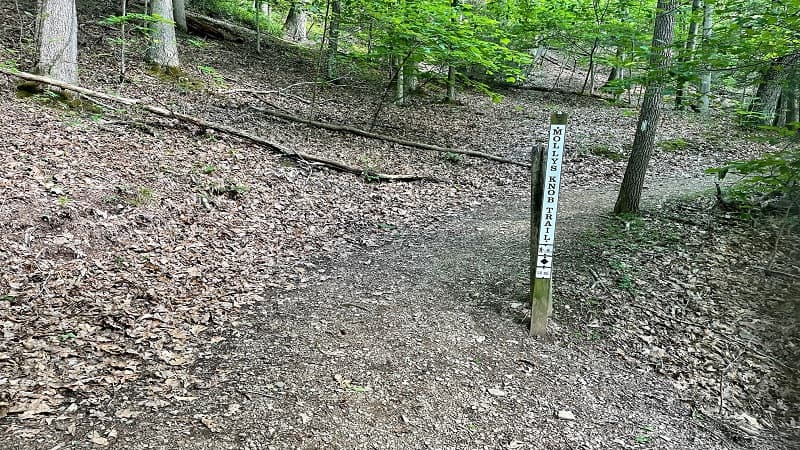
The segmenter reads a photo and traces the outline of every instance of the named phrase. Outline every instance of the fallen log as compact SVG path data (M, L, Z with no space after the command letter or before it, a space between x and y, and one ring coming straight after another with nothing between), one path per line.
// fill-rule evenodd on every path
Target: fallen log
M283 119L332 131L349 133L373 139L396 143L403 146L444 153L449 153L458 154L486 159L502 163L510 164L525 167L530 167L530 164L512 160L495 155L476 151L447 148L425 143L395 137L372 132L350 126L318 121L307 119L287 113L281 111L249 106L249 108L259 112Z
M139 99L123 97L104 93L46 77L7 68L0 66L0 73L30 81L44 84L90 97L131 106L135 106L153 114L193 124L206 129L212 129L216 131L250 141L268 149L276 154L303 162L319 165L338 171L358 175L370 180L401 181L439 181L432 177L416 175L377 173L352 166L340 161L320 156L296 151L282 145L229 126L208 121L198 117L180 113L158 106L148 104Z
M249 34L249 29L231 24L205 16L186 12L186 17L187 27L190 33L201 36L210 37L215 39L236 42L245 42L244 36Z
M257 31L250 28L228 22L203 15L186 12L187 26L190 32L194 34L206 35L217 39L238 42L243 42L247 39L256 39ZM268 39L275 42L279 42L297 47L304 47L303 45L262 32L261 35L262 39Z

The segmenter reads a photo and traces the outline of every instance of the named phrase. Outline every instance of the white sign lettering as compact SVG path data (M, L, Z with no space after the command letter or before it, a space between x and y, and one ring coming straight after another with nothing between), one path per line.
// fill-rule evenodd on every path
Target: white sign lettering
M539 236L538 257L536 265L536 278L551 278L557 208L562 164L564 138L566 125L550 125L549 143L546 158L542 205L542 213L539 228Z

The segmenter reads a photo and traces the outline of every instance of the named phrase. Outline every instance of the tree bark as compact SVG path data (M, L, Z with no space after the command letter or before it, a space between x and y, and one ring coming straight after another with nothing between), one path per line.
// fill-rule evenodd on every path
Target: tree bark
M649 66L648 82L639 116L632 150L614 209L614 213L638 213L642 190L645 176L654 145L655 135L660 119L664 84L671 60L671 48L674 38L675 15L678 4L678 0L658 0L657 8Z
M406 104L405 85L405 62L403 58L398 56L396 59L397 63L396 65L395 96L394 103L399 106L402 106Z
M172 0L173 4L173 14L176 27L181 31L185 33L188 31L185 8L185 0Z
M161 68L172 69L180 67L173 14L173 5L171 0L151 0L151 14L159 17L164 20L159 20L151 25L153 29L151 36L148 52L148 60Z
M762 76L754 99L747 111L757 113L757 118L752 122L755 124L768 125L772 125L776 118L781 91L788 74L800 58L800 53L785 55L770 62L767 68L762 72Z
M446 97L446 101L451 103L456 101L456 69L453 64L448 65L447 84ZM460 0L451 0L451 8L456 9L459 5ZM456 24L456 19L454 16L451 20L451 24ZM452 48L449 49L452 51Z
M409 59L404 66L404 85L405 103L409 102L410 98L416 91L418 87L418 80L417 76L418 70L418 63Z
M685 45L685 52L681 58L681 62L686 63L694 60L694 55L697 43L698 27L699 29L698 17L701 6L701 0L693 0L692 3L690 20L687 38ZM678 73L678 81L675 98L675 106L677 110L683 109L683 103L685 95L685 88L689 77L684 73ZM685 68L680 68L684 70Z
M798 127L800 119L800 106L798 103L800 99L799 91L800 87L800 68L796 68L790 79L788 85L787 96L786 125Z
M329 23L328 44L328 51L326 57L326 76L329 81L338 79L336 59L338 51L339 26L340 22L341 6L341 0L331 0L331 15Z
M39 0L37 31L39 54L37 72L42 75L69 83L76 84L78 79L77 52L77 18L75 0Z
M699 108L701 113L706 114L709 112L710 102L709 96L711 87L712 76L711 71L706 70L701 74ZM703 26L703 41L704 45L708 44L712 35L713 23L713 4L707 0L704 5Z
M291 4L283 27L284 37L288 40L295 42L305 42L307 38L307 15L301 1L293 1Z
M447 86L446 101L449 102L456 102L456 71L454 66L450 65L448 68Z

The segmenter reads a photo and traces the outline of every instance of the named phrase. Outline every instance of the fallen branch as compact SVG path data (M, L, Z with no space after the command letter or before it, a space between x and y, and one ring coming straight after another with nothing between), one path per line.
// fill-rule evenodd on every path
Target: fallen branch
M215 38L215 39L236 42L244 42L244 36L248 36L252 30L205 16L186 12L186 19L188 30L193 34Z
M422 180L439 181L429 176L378 173L364 170L336 160L296 151L282 145L229 126L208 121L201 118L176 112L162 107L148 104L139 99L129 98L107 94L67 83L57 80L29 73L0 67L0 73L23 79L56 87L90 97L123 104L127 106L136 106L151 113L164 117L177 119L183 122L190 123L206 129L211 129L250 141L268 149L274 153L300 161L313 163L342 172L351 173L372 180L401 181L418 181Z
M373 139L396 143L403 146L444 153L448 153L459 154L481 158L503 163L515 165L523 167L531 167L528 163L520 162L501 157L496 155L475 151L447 148L434 145L380 134L349 126L317 121L274 110L249 106L251 109L266 114L283 119L333 131L349 133Z

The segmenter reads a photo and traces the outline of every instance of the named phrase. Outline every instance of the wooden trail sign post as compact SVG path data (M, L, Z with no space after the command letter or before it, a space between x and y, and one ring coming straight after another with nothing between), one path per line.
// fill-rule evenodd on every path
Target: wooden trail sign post
M552 276L555 230L562 163L567 116L564 112L552 113L547 147L539 146L532 153L531 178L531 231L530 236L531 274L531 292L532 300L530 334L538 336L544 335L546 331L547 319L552 312Z

